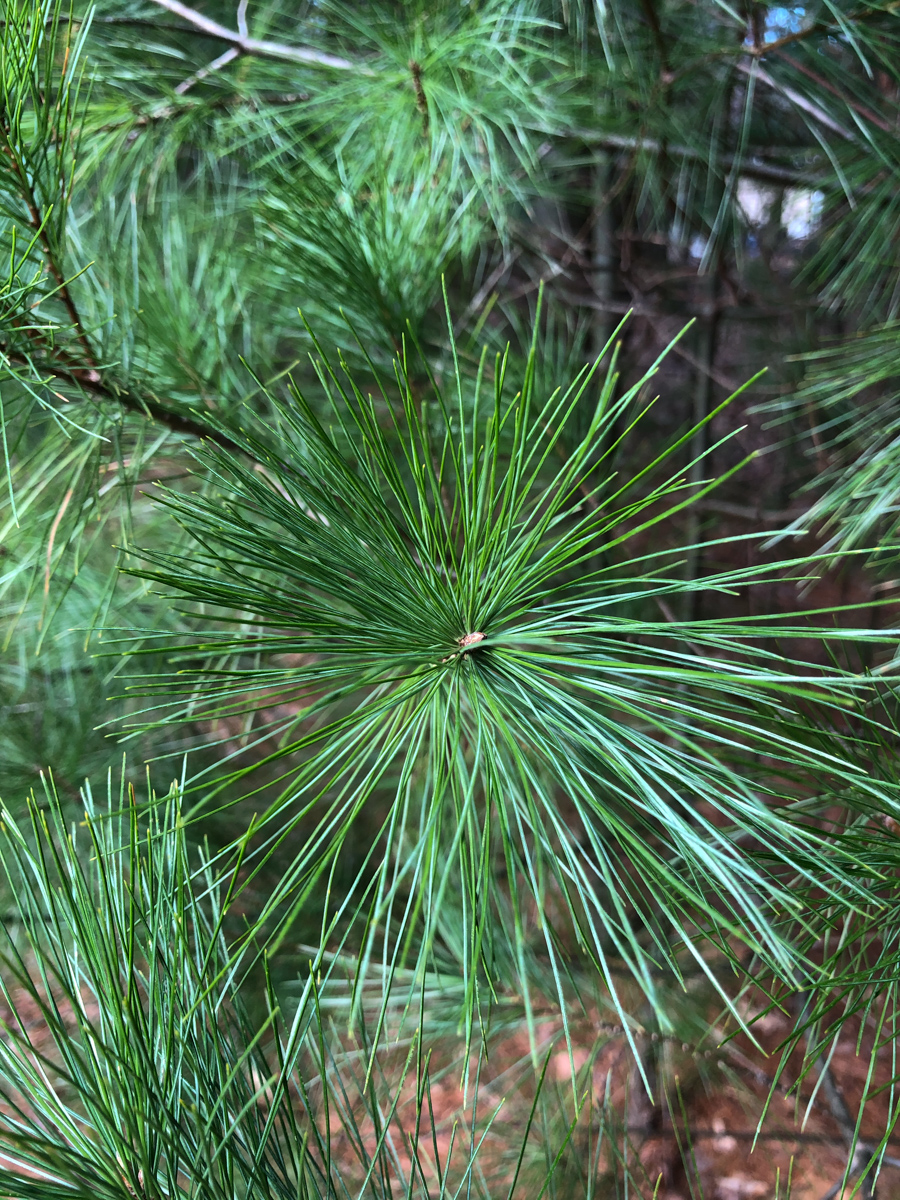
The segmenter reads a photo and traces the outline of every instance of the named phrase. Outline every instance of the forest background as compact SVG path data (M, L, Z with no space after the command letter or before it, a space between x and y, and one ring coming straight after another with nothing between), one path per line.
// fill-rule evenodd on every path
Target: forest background
M900 829L895 649L900 448L900 4L825 0L790 6L712 0L241 2L3 0L0 64L0 395L4 472L0 537L0 854L4 862L0 1058L0 1194L12 1197L626 1197L892 1196L900 1182L896 1050Z

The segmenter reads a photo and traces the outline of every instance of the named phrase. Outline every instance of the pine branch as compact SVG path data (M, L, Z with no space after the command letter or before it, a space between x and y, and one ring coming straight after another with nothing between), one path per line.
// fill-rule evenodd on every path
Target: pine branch
M98 369L74 362L66 363L60 360L57 351L57 358L49 367L54 376L83 393L93 393L99 400L115 403L126 410L166 426L174 433L212 442L225 449L245 455L247 451L225 432L167 404L156 397L140 393L132 389L120 387L115 383L104 378ZM34 363L12 353L4 346L3 353L9 364L26 371L33 369Z
M370 70L348 59L304 47L295 47L251 37L237 30L232 30L198 13L178 0L152 0L156 4L181 17L209 37L226 42L238 49L241 53L271 58L369 74Z
M107 400L112 400L128 410L150 418L169 427L173 432L212 441L225 448L238 449L237 444L224 433L168 406L154 398L141 396L129 389L122 389L104 380L88 336L64 273L46 234L46 222L30 180L15 156L11 155L17 169L29 213L29 225L39 237L47 268L57 285L56 291L66 311L84 355L84 362L53 366L55 372L80 388L92 391ZM8 148L10 144L7 128L2 126Z
M246 448L238 444L225 432L192 416L173 408L156 398L107 382L96 372L73 372L67 377L84 389L93 392L104 400L115 402L128 411L149 418L155 422L166 426L174 433L212 442L225 449L246 455Z

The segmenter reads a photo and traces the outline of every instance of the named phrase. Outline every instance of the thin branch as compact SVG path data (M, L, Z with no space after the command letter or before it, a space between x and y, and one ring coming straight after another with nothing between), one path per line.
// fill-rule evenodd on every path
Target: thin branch
M601 134L585 128L571 131L589 144L608 150L644 150L654 153L661 153L689 160L709 161L707 152L681 145L663 144L657 139L641 136L634 137L612 134ZM811 186L820 186L827 181L817 175L783 166L761 162L756 157L749 159L740 156L720 155L718 161L723 167L737 169L739 175L771 182Z
M240 56L240 50L235 47L231 47L206 66L200 69L176 86L174 90L176 94L183 95L191 88L200 81Z
M831 34L843 32L843 26L835 22L815 21L805 28L787 35L768 43L741 47L742 53L750 54L756 57L763 57L776 52L787 46L803 41L816 34ZM847 24L854 24L874 17L892 14L900 8L900 0L893 0L893 2L883 7L863 9L847 15L846 20Z
M247 13L249 0L240 0L237 10L236 21L239 34L245 38L249 36L249 29L247 21Z
M50 587L52 556L55 539L60 524L73 495L73 488L69 487L52 523L49 536L46 555L46 562L44 582L44 595L48 596Z
M454 325L454 336L459 337L469 319L477 313L506 273L510 270L522 253L521 248L515 248L508 256L504 256L500 262L484 282Z
M686 361L707 381L713 381L728 392L737 392L741 386L739 382L730 378L715 368L705 350L700 358L688 350L677 344L672 347L673 352ZM701 315L714 322L723 315L723 306L716 302L712 302Z
M84 390L92 391L108 400L113 400L125 408L166 425L175 433L209 439L229 449L239 449L233 440L213 427L207 426L151 398L141 397L127 389L121 389L103 380L94 351L63 272L47 235L45 221L33 186L12 148L7 127L0 121L0 129L19 178L29 215L29 224L39 236L48 270L57 284L56 292L66 311L84 355L83 362L53 365L54 372Z
M131 114L99 127L101 132L110 132L126 126L133 130L167 120L172 117L202 106L208 111L247 106L258 106L261 102L273 107L288 106L309 101L309 94L304 92L260 94L250 100L237 95L221 96L212 100L196 101L189 100L185 105L167 104L159 107L150 112L137 115Z
M889 133L893 132L891 124L868 107L846 96L840 89L806 65L785 54L779 53L779 58L814 81L819 86L830 92L853 110L885 132Z
M231 438L228 434L185 413L169 407L157 398L143 395L129 389L104 381L97 371L84 372L76 370L56 369L60 377L105 400L115 402L126 410L166 426L174 433L212 442L230 451L246 454L246 450Z
M668 56L668 46L659 19L654 0L641 0L641 6L643 10L659 55L661 67L661 78L666 83L670 81L670 74Z
M93 369L96 365L91 344L76 307L67 281L55 256L47 232L45 215L42 211L30 176L24 169L11 144L9 130L5 123L0 123L8 155L12 161L22 189L22 194L29 212L29 225L39 239L49 271L57 285L56 291L64 307L85 355L87 365Z
M823 109L809 100L800 93L778 81L756 63L751 66L738 62L735 67L741 73L754 78L780 93L798 108L805 112L815 120L850 142L857 142L856 136L836 121Z
M618 258L616 242L616 225L612 203L613 179L611 168L612 158L608 151L598 150L592 172L592 210L590 226L590 257L588 280L593 296L601 303L613 300L616 292ZM599 308L594 308L591 324L592 354L598 355L609 340L612 324L609 315Z
M416 100L416 106L422 117L423 129L423 137L428 137L430 125L430 115L427 100L422 82L422 69L420 63L414 59L410 59L408 64L412 77Z
M181 17L209 37L226 42L237 48L240 53L332 68L339 70L351 70L371 75L370 69L348 59L304 47L296 47L250 37L238 30L233 30L196 12L178 0L152 0L156 4Z
M866 1172L858 1190L864 1200L870 1200L873 1194L872 1177L869 1170L876 1158L876 1149L858 1137L858 1122L853 1117L832 1072L830 1064L831 1056L819 1052L814 1059L814 1068L819 1074L819 1081L813 1088L813 1099L821 1085L831 1116L839 1127L849 1155L844 1177L829 1194L836 1197L852 1175ZM808 1054L816 1054L815 1025L810 1023L804 1032ZM798 1017L802 1019L806 1013L810 998L808 993L800 992L797 997Z
M695 360L695 373L692 419L694 430L690 438L688 455L691 461L687 473L689 485L699 489L707 464L705 460L709 447L709 430L707 420L712 406L716 353L718 348L721 316L718 300L720 287L718 253L715 248L709 275L699 277L699 284L706 293L704 306L708 311L701 318L697 327L697 354ZM685 579L692 582L702 574L704 552L701 544L701 512L693 505L687 515ZM695 621L700 614L701 594L696 588L689 588L684 595L684 620Z
M246 454L246 450L226 433L210 424L206 424L189 413L171 407L156 397L143 395L104 379L99 371L79 363L62 361L56 348L55 357L47 362L47 370L56 378L84 395L91 394L103 401L116 403L123 409L166 426L174 433L212 442L230 451ZM34 369L34 362L4 349L4 353L11 365L25 369ZM41 353L46 354L46 348L41 346Z
M869 1200L873 1195L873 1180L869 1172L877 1156L875 1149L867 1143L858 1139L856 1123L853 1119L842 1094L825 1059L821 1055L816 1061L816 1066L820 1071L824 1091L832 1117L840 1127L850 1157L844 1176L821 1200L833 1200L847 1185L851 1176L867 1171L858 1190L863 1200Z
M696 507L703 511L716 513L725 516L729 516L754 522L774 523L778 524L797 520L805 514L807 508L799 507L782 510L767 510L761 507L744 506L713 499L701 499L696 503Z

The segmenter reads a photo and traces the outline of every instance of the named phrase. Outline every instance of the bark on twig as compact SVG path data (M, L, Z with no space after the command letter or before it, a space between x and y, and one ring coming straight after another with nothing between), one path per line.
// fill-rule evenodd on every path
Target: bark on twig
M416 101L416 106L422 118L423 136L428 137L430 125L430 118L427 100L422 81L422 69L420 63L414 59L410 59L408 64L412 77Z

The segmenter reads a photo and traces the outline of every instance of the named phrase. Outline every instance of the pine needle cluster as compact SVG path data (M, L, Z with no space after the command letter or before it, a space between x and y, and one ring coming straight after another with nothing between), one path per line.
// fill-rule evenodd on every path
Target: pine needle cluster
M897 338L898 13L896 4L699 5L673 0L485 0L192 6L177 0L4 0L0 44L0 426L2 430L0 852L5 874L0 1026L0 1191L11 1197L589 1196L653 1187L593 1072L608 1037L628 1044L634 1088L662 1102L654 1045L722 1046L752 1030L751 997L792 1016L773 1090L794 1054L829 1087L828 1049L855 1021L877 1025L868 1081L847 1134L847 1181L872 1189L899 1110L891 1092L883 1136L862 1138L896 1020L898 790L893 595L900 487ZM710 530L705 513L747 518L735 481L782 462L799 499L775 521ZM730 309L771 319L772 334L736 385L717 359ZM865 596L834 602L835 570L854 571ZM495 1049L513 1029L528 1049L504 1072ZM122 780L97 804L84 776ZM449 1077L461 1097L450 1119L438 1109ZM130 761L111 772L111 736L126 741ZM551 1060L563 1055L572 1084L555 1089ZM774 425L781 446L756 453ZM583 1022L597 1029L582 1061Z

